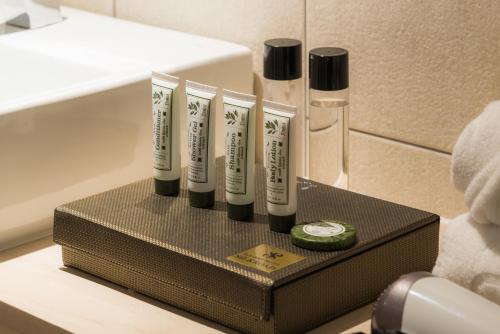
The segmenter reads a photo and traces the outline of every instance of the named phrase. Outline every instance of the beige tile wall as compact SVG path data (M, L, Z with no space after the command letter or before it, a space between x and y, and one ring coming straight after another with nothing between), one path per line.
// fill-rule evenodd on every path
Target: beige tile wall
M355 1L337 0L307 0L307 41L310 48L326 45L340 45L350 50L351 70L351 128L444 151L450 152L463 127L491 100L500 97L500 19L500 3L494 1L404 0L384 1L362 0Z
M461 212L467 211L463 203L462 195L450 186L450 175L449 171L450 155L388 140L357 132L351 130L351 169L350 190L391 201L438 213L446 217L452 217Z
M277 36L286 36L303 39L304 26L304 0L264 0L242 1L220 0L191 0L187 1L169 0L115 0L116 16L121 18L192 33L204 36L227 40L247 46L254 52L254 66L256 73L262 74L262 61L263 41Z
M307 42L309 48L332 45L344 47L350 51L351 128L376 136L353 132L351 138L351 186L353 190L432 211L449 216L465 211L462 196L453 189L449 182L449 153L463 128L489 101L500 98L500 4L495 1L397 0L393 1L354 0L308 0L306 9L307 21ZM406 145L395 141L401 141L419 146ZM396 140L392 141L378 138L378 136Z
M196 0L183 1L165 0L107 0L101 1L63 0L68 4L135 21L227 40L248 46L254 51L255 91L262 92L262 43L265 39L280 36L307 40L307 48L332 45L345 47L350 50L351 70L351 185L353 190L450 216L465 211L461 196L449 184L449 154L462 128L477 114L488 101L500 97L500 26L500 4L494 0L477 1L467 0L399 0L385 1L363 0L267 0L245 1L217 0L210 1ZM320 168L312 172L319 179L327 179L327 168ZM312 150L320 151L319 143Z
M114 0L61 0L61 4L65 6L75 7L81 9L94 12L101 14L112 16L114 15Z

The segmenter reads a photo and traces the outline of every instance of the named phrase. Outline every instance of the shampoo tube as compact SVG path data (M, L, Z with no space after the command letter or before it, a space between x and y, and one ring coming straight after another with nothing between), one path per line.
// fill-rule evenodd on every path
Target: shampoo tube
M256 97L252 95L243 94L225 90L223 99L224 105L225 139L225 189L227 204L228 217L234 220L247 221L252 220L253 216L254 199L255 151L255 113Z
M186 81L187 114L188 134L188 185L190 205L194 207L207 208L214 206L215 190L215 124L216 102L216 88L204 85L190 81Z
M176 196L179 194L181 161L180 152L180 131L179 126L180 122L179 105L179 78L164 74L152 72L152 99L153 133L153 167L155 186L155 192L160 195Z
M295 224L297 201L295 157L295 125L296 107L276 103L264 100L263 104L264 118L263 116L264 142L264 161L266 169L266 193L268 216L268 220L271 230L276 232L289 233L291 229Z

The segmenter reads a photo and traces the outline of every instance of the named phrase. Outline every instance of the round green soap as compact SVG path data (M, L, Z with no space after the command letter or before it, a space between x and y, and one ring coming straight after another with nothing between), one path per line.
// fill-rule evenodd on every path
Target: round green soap
M333 251L347 248L353 245L356 240L356 230L353 225L341 221L333 220L322 220L318 221L294 226L291 231L292 244L302 248L314 250Z

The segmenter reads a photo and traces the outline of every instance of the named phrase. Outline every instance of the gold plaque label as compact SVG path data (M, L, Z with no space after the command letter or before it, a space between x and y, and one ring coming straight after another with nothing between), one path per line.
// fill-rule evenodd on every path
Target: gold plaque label
M275 247L266 244L262 244L258 246L227 257L228 260L259 270L269 273L281 269L304 259L304 257L296 254L291 253Z

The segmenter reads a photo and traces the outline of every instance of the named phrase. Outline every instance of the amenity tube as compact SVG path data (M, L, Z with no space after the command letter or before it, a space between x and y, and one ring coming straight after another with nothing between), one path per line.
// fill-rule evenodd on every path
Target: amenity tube
M254 203L255 173L255 116L256 96L250 95L224 90L224 94L223 98L224 106L225 138L225 192L226 196L228 217L233 220L244 221L252 220L253 216Z
M187 116L188 130L188 188L190 205L194 207L205 208L213 207L215 198L215 124L216 102L216 88L190 81L186 81Z
M152 107L153 129L153 168L155 187L155 192L160 195L167 196L176 196L179 194L180 182L181 158L180 153L180 131L179 126L180 122L179 97L179 78L156 72L152 72Z
M263 104L264 118L263 116L264 142L264 161L266 169L266 193L268 216L268 220L271 230L276 232L289 233L291 228L295 225L295 220L297 204L296 176L295 157L295 125L296 107L277 103L264 100Z

